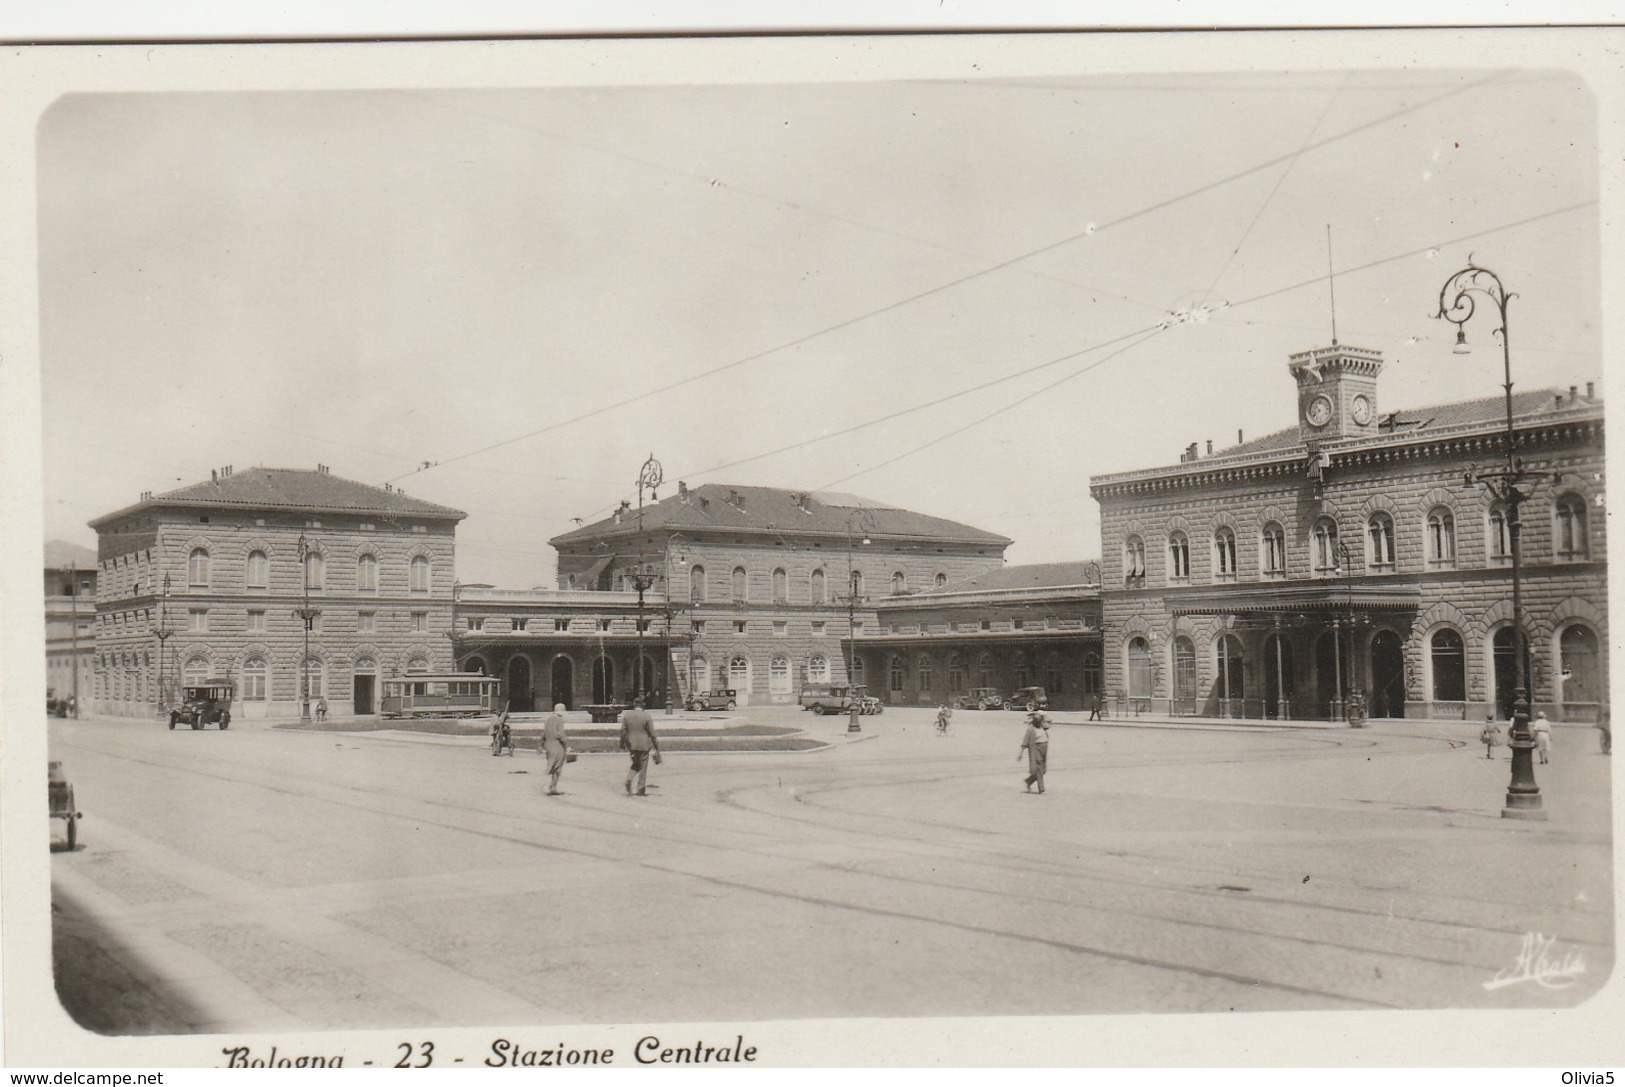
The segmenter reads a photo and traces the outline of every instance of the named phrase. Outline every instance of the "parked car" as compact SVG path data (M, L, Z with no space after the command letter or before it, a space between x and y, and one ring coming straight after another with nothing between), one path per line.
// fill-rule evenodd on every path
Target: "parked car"
M803 709L808 709L813 703L828 699L831 691L831 685L826 683L810 683L802 686L798 694L798 702Z
M997 688L974 688L969 690L957 700L960 708L982 710L999 709L1005 707L1007 700Z
M1043 687L1023 687L1014 692L1004 704L1005 710L1024 710L1029 711L1046 709L1048 705L1047 695Z
M231 717L230 706L235 696L235 684L227 680L211 680L203 684L190 685L183 688L183 704L170 712L169 727L172 731L179 724L187 724L194 730L201 730L205 724L214 723L222 730L228 729Z
M736 690L730 689L708 691L691 694L686 707L691 711L724 709L731 710L737 708Z

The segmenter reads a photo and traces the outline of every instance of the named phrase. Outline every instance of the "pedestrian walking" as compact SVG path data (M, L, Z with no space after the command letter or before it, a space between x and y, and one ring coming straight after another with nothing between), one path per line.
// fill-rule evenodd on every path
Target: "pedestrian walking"
M567 759L568 744L564 728L565 705L560 703L553 706L553 712L544 720L543 751L547 759L547 772L550 776L550 786L547 795L559 795L559 779Z
M1551 746L1551 728L1549 720L1543 711L1539 711L1530 726L1539 756L1540 764L1547 764L1549 760L1549 754Z
M947 735L952 712L946 704L942 704L939 708L936 718L936 730L939 735Z
M633 796L633 780L637 781L636 796L646 796L648 762L651 756L656 766L662 762L652 716L644 708L644 700L640 697L635 699L633 708L622 713L619 746L630 753L630 767L625 784L626 793Z
M1500 732L1493 713L1486 717L1485 724L1480 737L1480 742L1485 744L1487 760L1493 758L1493 750L1500 742Z
M1025 780L1026 790L1031 793L1036 782L1038 794L1045 793L1044 777L1046 772L1049 737L1048 731L1049 725L1047 717L1039 711L1028 713L1026 729L1017 760L1025 753L1029 762L1029 775Z
M492 756L501 756L505 751L511 757L513 753L513 747L511 729L508 710L504 708L491 727L491 734Z
M316 721L323 721L327 720L328 706L325 696L318 699L316 710Z
M1102 700L1099 692L1092 692L1089 696L1089 715L1088 720L1092 721L1101 719L1101 704Z
M1611 755L1611 735L1610 704L1606 701L1599 704L1597 726L1600 731L1601 753L1605 755Z

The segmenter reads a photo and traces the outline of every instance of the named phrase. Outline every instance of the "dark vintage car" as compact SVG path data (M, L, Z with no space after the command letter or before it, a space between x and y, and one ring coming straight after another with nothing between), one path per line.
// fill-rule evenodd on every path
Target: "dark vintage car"
M732 710L737 707L736 691L732 689L725 689L706 692L696 692L690 695L686 705L690 711L723 709Z
M235 685L229 680L211 680L203 684L190 685L183 688L183 704L169 714L169 727L171 731L181 724L189 725L193 730L200 730L207 724L216 724L221 731L229 727L231 717L230 709L235 693Z
M884 706L879 699L868 694L866 685L843 686L833 685L827 688L824 693L807 701L806 708L817 714L848 714L855 704L861 714L869 715L881 713Z
M1048 708L1048 701L1045 689L1041 687L1023 687L1014 692L1004 704L1006 710L1041 710Z
M982 710L999 709L1006 707L1007 700L997 688L972 688L958 699L959 708Z
M804 710L815 704L821 704L829 698L832 687L827 683L808 683L803 685L798 693L798 703Z

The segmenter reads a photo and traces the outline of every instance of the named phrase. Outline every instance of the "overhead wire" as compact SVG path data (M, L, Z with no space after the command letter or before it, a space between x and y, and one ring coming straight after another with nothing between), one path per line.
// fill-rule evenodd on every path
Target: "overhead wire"
M632 395L511 438L504 439L396 476L388 482L395 483L419 472L461 461L613 412L695 382L719 375L949 290L1058 249L1104 230L1117 228L1306 153L1356 135L1503 77L1506 73L1496 72L1411 106L1407 106L1315 142L1137 210L1102 225L1093 224L1044 245L967 274L733 360L641 391Z

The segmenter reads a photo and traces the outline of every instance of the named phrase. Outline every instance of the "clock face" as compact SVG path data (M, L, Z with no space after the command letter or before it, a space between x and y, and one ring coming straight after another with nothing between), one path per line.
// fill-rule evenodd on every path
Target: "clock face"
M1357 424L1363 426L1370 422L1372 415L1372 409L1369 400L1364 396L1357 396L1352 403L1352 417Z
M1317 427L1324 426L1330 419L1332 415L1332 405L1329 398L1323 395L1315 398L1309 405L1306 411L1306 418L1311 425Z

